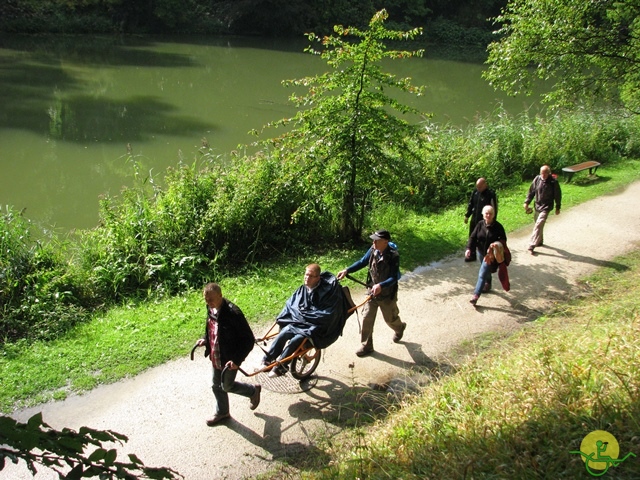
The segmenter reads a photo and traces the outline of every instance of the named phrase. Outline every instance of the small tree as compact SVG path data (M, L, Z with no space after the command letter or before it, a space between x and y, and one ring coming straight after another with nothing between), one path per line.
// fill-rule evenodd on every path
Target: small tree
M543 96L553 107L571 105L578 101L600 102L606 100L622 104L636 113L640 112L640 0L614 0L588 1L582 0L511 0L496 21L503 25L496 33L501 35L502 39L489 45L488 70L484 75L493 85L504 90L509 94L530 93L534 82L539 79L551 85L550 91Z
M422 87L413 87L409 78L398 79L393 75L382 71L380 64L383 59L400 59L423 55L423 50L411 51L388 50L384 42L411 40L422 32L417 28L405 32L387 30L383 25L388 15L384 9L374 15L366 32L355 28L333 27L337 36L317 37L314 33L308 34L309 41L321 43L325 50L321 52L309 47L304 51L321 56L333 70L321 75L282 82L287 86L303 86L309 90L303 95L294 94L289 98L300 109L293 118L285 119L266 126L291 126L289 132L265 142L281 151L285 157L299 163L300 181L307 181L306 190L312 192L305 205L301 205L297 213L318 208L318 204L333 211L335 233L343 239L359 237L372 197L392 195L410 176L412 159L416 159L416 142L419 125L410 123L396 114L420 114L419 110L403 104L388 94L387 89L421 95ZM352 41L347 37L354 37L360 41Z
M103 431L82 427L78 432L65 428L60 431L55 430L43 422L42 413L32 416L25 425L8 416L0 416L0 471L4 469L7 459L15 463L22 459L34 476L37 472L36 463L55 470L62 479L98 478L103 479L172 479L183 478L180 474L169 468L162 467L158 468L148 467L134 454L128 454L128 462L117 462L117 450L104 448L103 442L121 443L128 440L126 436L108 430ZM91 453L85 453L86 448L92 448Z

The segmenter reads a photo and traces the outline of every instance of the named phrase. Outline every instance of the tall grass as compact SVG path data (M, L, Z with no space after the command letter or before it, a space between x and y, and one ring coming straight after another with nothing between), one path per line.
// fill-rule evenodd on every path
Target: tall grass
M7 207L0 210L0 344L11 341L23 340L48 339L54 338L75 324L88 318L86 291L65 258L67 245L43 231L37 238L33 234L30 222L19 213Z
M615 261L621 267L600 272L584 282L586 298L574 301L480 354L472 361L461 366L457 372L427 387L418 395L408 400L401 410L367 431L364 437L357 432L350 432L341 439L333 438L327 449L331 454L330 466L304 476L311 479L346 478L388 479L471 478L529 479L540 478L590 478L579 452L584 436L596 430L604 430L615 437L620 447L620 459L630 452L640 456L637 434L640 428L640 368L638 362L640 347L640 251ZM610 478L633 479L640 477L640 461L630 457L609 472ZM603 474L604 465L600 463L600 470L591 465L596 473Z

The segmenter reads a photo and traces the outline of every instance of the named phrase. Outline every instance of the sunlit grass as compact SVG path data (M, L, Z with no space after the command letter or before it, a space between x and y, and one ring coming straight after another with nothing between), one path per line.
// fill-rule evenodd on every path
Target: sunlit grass
M5 344L0 354L0 374L2 378L0 409L5 412L21 406L33 405L53 398L62 399L70 393L88 390L100 384L113 382L188 353L195 340L202 335L204 327L204 306L200 290L178 297L136 304L132 302L95 315L90 323L79 326L62 338L52 342L37 342L33 344ZM239 305L258 334L273 320L292 291L302 283L305 264L317 261L325 269L335 273L360 258L367 246L350 250L332 250L320 244L316 251L304 257L282 259L271 263L248 266L243 274L228 276L219 274L213 279L221 283L224 295ZM468 231L463 219L465 204L437 213L420 213L397 207L379 208L374 216L375 220L367 229L386 228L391 231L401 253L401 271L406 272L462 250L465 245ZM640 161L628 161L598 170L599 179L595 181L576 176L573 184L562 183L565 209L591 198L615 191L640 177ZM524 214L521 206L529 183L524 183L514 190L499 192L500 209L499 218L509 232L531 223L531 217ZM360 287L349 281L344 283L355 289ZM364 281L364 272L357 272L356 276Z

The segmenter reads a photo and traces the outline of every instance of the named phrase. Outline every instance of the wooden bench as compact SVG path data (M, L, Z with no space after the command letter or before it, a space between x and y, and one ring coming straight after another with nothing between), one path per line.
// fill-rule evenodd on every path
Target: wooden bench
M587 161L578 164L562 168L562 171L566 174L567 178L567 182L571 181L573 174L585 170L589 169L589 175L594 175L601 163L594 161Z

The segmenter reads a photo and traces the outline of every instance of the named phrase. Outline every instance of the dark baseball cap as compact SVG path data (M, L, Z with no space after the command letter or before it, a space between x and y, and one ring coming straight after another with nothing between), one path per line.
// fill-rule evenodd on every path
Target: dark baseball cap
M391 240L391 237L389 231L385 230L379 230L375 232L369 237L373 240L381 240L379 239Z

